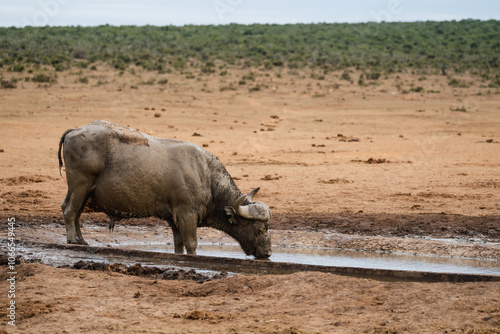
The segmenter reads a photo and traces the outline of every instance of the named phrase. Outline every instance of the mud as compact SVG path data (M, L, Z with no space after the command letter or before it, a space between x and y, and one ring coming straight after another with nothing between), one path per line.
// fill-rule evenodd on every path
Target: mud
M185 270L176 268L170 268L146 267L138 263L132 266L127 266L120 263L107 264L88 261L79 261L71 266L63 266L60 268L65 268L83 270L92 270L108 272L114 272L123 274L149 278L152 279L175 280L189 280L201 283L224 278L229 275L225 272L217 273L210 275L206 275L198 273L193 269L189 270Z
M402 237L422 237L456 239L477 239L494 242L500 242L500 215L480 216L474 216L452 215L444 213L434 214L430 213L414 214L367 214L360 212L354 214L310 214L306 213L300 214L280 214L273 216L273 229L307 229L320 232L327 230L347 234L355 234L371 236ZM426 197L425 192L415 195L421 197Z

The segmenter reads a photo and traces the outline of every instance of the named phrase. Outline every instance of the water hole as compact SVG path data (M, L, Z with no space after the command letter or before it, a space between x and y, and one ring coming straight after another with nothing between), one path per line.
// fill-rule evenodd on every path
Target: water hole
M433 256L392 254L370 252L309 248L297 248L275 247L270 260L276 262L307 264L327 266L412 271L461 274L500 275L500 261L490 260L482 260ZM235 274L240 273L259 273L252 270L237 266L229 267L221 267L221 265L184 263L177 261L169 261L154 259L135 258L121 255L93 254L71 250L64 250L31 246L20 248L20 254L30 258L39 258L44 263L56 266L71 265L80 260L110 263L122 263L128 265L139 263L146 266L169 267L180 267L194 269L202 271L228 271ZM242 259L252 259L252 257L246 256L238 245L231 245L199 244L197 251L197 255ZM120 244L117 248L128 250L136 250L166 253L174 253L170 246L158 243L140 244Z

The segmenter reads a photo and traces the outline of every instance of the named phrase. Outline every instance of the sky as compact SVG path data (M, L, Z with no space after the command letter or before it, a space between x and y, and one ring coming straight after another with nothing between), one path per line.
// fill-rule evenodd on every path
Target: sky
M235 23L245 24L262 23L278 24L295 23L328 23L385 22L442 21L472 19L488 20L493 19L500 20L500 1L496 0L362 0L355 1L299 0L147 0L140 1L118 0L0 0L0 27L47 26L94 26L107 24L114 25L175 25L179 26L188 24L201 25L211 24L216 25Z

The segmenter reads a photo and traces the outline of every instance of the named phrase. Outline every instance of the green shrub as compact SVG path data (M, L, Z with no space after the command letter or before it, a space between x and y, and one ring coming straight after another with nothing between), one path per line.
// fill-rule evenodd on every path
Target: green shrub
M86 69L89 65L91 63L83 61L79 61L75 63L75 66L78 68L82 69Z
M15 78L11 78L10 80L4 80L2 77L0 81L1 86L0 87L4 89L12 89L17 88L17 81L19 81Z
M351 79L350 75L348 71L344 71L341 76L340 78L343 80L345 80L350 81Z
M255 79L255 73L253 72L249 72L249 73L243 76L242 79L243 80L245 81L248 80L254 81Z
M151 78L146 81L144 81L140 84L145 85L154 85L156 83L156 79L155 78Z
M210 74L215 73L215 64L213 62L209 61L210 62L206 62L201 68L201 70L203 73Z
M276 59L278 60L275 60L272 62L273 66L277 67L281 67L285 65L284 64L282 60L280 59Z
M460 80L455 78L453 78L449 81L449 85L456 88L469 88L470 86L470 84L464 80Z
M115 59L111 64L114 68L120 71L125 71L127 67L127 64L121 59Z
M33 82L42 83L50 83L56 81L51 76L41 73L34 75L32 79Z
M365 85L364 76L365 75L361 74L358 80L358 84L359 86L363 86Z
M415 87L410 88L410 90L408 91L413 92L418 92L416 93L424 92L425 90L422 86L419 86Z
M249 88L249 92L254 92L262 90L261 89L261 87L258 83L256 86L252 87Z
M378 80L380 78L381 74L380 72L372 72L367 74L367 79L370 80Z
M21 64L15 64L11 66L10 66L8 70L12 72L23 72L25 70L25 66Z

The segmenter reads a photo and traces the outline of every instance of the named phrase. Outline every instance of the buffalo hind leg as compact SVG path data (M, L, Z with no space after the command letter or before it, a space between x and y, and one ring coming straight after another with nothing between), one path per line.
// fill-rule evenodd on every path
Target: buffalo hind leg
M197 241L197 234L198 216L194 214L185 214L178 218L178 223L180 235L185 248L186 248L187 254L196 255ZM175 233L174 236L175 239Z
M181 234L178 228L171 224L172 232L173 232L174 244L175 253L182 254L184 253L184 242L183 242Z
M85 204L88 194L93 190L91 184L83 186L81 185L73 187L68 186L68 192L61 206L63 213L66 228L67 238L67 243L72 244L80 244L87 245L87 244L83 237L81 232L79 220Z

